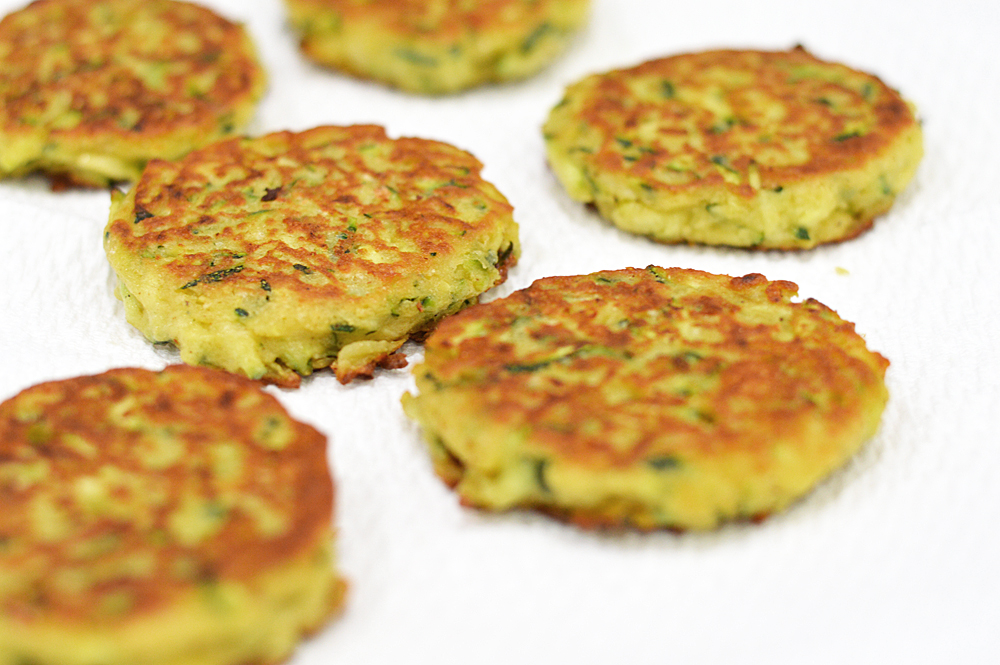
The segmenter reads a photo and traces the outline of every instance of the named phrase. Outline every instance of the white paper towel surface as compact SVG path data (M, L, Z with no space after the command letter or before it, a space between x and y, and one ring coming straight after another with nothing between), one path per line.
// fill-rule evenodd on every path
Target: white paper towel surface
M270 75L270 85L250 133L352 123L382 123L391 135L442 139L470 151L485 163L484 174L514 203L524 257L489 299L522 288L541 276L656 264L789 280L857 325L871 347L889 358L890 401L878 434L849 464L790 510L757 525L730 525L710 534L593 534L532 514L486 515L463 508L434 475L416 429L402 414L398 398L413 385L408 370L389 371L345 387L322 371L294 391L271 389L294 414L326 433L337 487L340 565L352 584L345 614L300 647L291 664L724 663L994 663L1000 650L1000 351L1000 130L1000 94L993 42L1000 31L1000 8L990 0L904 2L867 0L676 3L662 0L596 1L589 26L555 65L529 81L428 100L317 69L300 58L279 0L208 0L204 3L249 26ZM916 104L924 125L926 154L915 181L871 231L850 242L800 253L767 253L660 245L622 233L567 197L546 167L539 127L565 86L583 75L682 51L715 47L788 48L799 42L821 57L876 73ZM106 191L51 192L40 178L0 182L1 400L39 381L129 366L159 368L178 359L176 352L150 345L126 323L100 243L110 200ZM0 0L0 14L23 3ZM410 344L411 365L422 351Z

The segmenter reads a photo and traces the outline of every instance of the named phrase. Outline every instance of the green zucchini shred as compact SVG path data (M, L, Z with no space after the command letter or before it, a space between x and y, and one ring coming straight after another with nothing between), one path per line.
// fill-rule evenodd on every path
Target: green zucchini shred
M659 456L646 460L647 465L658 471L664 471L673 470L681 466L681 462L677 457L671 456Z
M533 50L537 45L538 42L548 33L554 31L553 26L547 22L543 22L530 34L521 42L520 49L522 54L526 54Z
M849 132L845 132L834 136L832 140L836 142L843 142L853 138L857 138L862 136L861 132L857 130Z
M551 488L545 478L546 470L549 461L545 459L537 459L533 461L534 477L536 483L541 491L547 494L551 493Z
M144 208L140 206L136 205L135 212L134 224L138 224L142 221L150 218L155 216Z
M240 273L244 269L244 265L238 265L233 267L219 270L209 273L193 280L180 287L182 290L193 287L201 283L213 283L221 281L232 275Z
M412 64L425 67L434 67L439 64L437 58L431 57L417 52L410 49L398 49L394 52L396 56Z

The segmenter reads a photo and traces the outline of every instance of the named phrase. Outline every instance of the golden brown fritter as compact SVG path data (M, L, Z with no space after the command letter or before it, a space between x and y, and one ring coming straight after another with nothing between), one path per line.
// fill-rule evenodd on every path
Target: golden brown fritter
M842 464L875 432L887 397L883 379L888 361L869 350L852 325L815 300L792 302L797 286L754 274L736 278L683 269L650 268L545 278L506 298L473 307L443 322L427 339L424 362L413 369L419 394L404 396L404 407L422 425L438 473L469 505L496 510L533 506L587 526L624 524L642 528L705 529L734 518L758 518L785 507Z
M132 368L35 385L0 405L0 585L0 662L60 665L153 663L219 665L275 661L291 652L302 633L316 629L341 604L344 586L332 566L333 485L327 463L325 438L314 428L291 419L276 399L249 380L213 370L178 365L158 372Z
M249 121L265 86L265 77L248 34L239 26L201 6L173 0L110 0L98 3L87 0L38 0L0 20L0 176L15 176L34 171L48 172L56 186L69 184L98 186L137 178L147 160L156 157L171 159L239 130Z
M873 218L887 211L913 176L922 155L921 129L909 104L877 77L818 59L800 47L784 52L736 51L728 50L683 54L585 78L567 89L565 97L551 112L544 126L549 162L572 199L594 203L601 214L621 228L662 241L792 249L852 238L871 226Z
M532 75L558 56L588 17L590 0L386 0L359 2L355 0L285 0L292 24L300 36L301 49L313 61L357 76L377 80L411 92L427 94L451 93L481 84L519 79Z
M380 126L321 127L300 133L281 132L254 139L232 139L200 150L177 162L153 161L127 195L115 195L105 237L107 255L119 279L118 294L123 299L128 320L153 341L176 343L185 362L208 365L293 387L314 369L334 364L340 381L371 374L378 363L406 364L396 352L406 339L433 326L438 319L476 301L480 293L503 281L519 253L517 228L509 202L480 175L481 164L470 154L448 144L416 138L389 139Z

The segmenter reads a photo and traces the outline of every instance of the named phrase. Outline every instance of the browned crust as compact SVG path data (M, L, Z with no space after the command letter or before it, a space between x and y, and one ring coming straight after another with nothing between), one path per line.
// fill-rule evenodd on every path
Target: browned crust
M489 419L511 429L529 428L533 448L592 467L626 468L656 457L697 458L739 450L759 456L800 424L820 417L834 430L851 428L872 395L880 391L888 360L867 349L854 327L818 301L790 302L798 287L788 281L769 281L757 274L734 278L687 270L648 267L570 277L548 277L503 299L468 309L444 321L427 341L423 371L442 389L468 393ZM741 322L744 302L771 303L782 313L782 321L767 325ZM685 325L711 331L712 341L686 340L679 330ZM605 398L611 388L632 394L612 409ZM637 435L629 446L614 442L624 426ZM461 471L442 461L440 474L452 483ZM691 381L684 390L664 390L676 377ZM615 313L609 323L603 305ZM524 333L511 333L520 324Z
M379 126L319 127L300 133L280 132L257 139L231 139L203 148L177 162L151 161L136 187L134 217L112 219L107 231L126 252L135 253L167 243L184 243L186 255L157 265L178 288L193 283L201 289L224 283L225 288L264 296L263 288L302 293L303 297L351 300L343 275L364 274L383 285L407 280L433 269L437 256L453 252L457 238L478 228L489 228L511 214L511 205L480 177L481 163L470 154L445 143L417 138L389 139ZM249 222L233 222L227 211L235 209L247 214L274 211L268 223L274 237L251 240L240 232ZM291 163L327 173L323 182L315 186L288 183ZM479 197L490 207L477 222L464 221L455 209L459 201ZM373 170L364 159L366 145L387 148L391 164L386 170ZM356 243L363 243L367 251L394 257L392 261L372 260L364 253L352 251ZM217 242L203 239L224 224L227 228L218 236L227 251L218 251ZM379 181L372 200L361 200L363 190L371 181ZM366 217L358 232L350 231L348 219ZM404 236L413 246L407 250L387 239ZM219 178L227 183L207 194L211 180ZM428 195L422 188L429 183L439 183L434 195ZM311 213L301 212L297 206L307 201L315 210ZM256 201L248 201L245 190L253 190ZM287 200L292 200L292 213L284 213Z
M316 548L329 533L332 518L334 490L326 460L326 438L311 426L291 420L281 405L253 381L213 370L187 366L172 366L158 373L131 368L33 386L0 405L0 540L0 566L22 576L21 592L0 598L4 615L28 618L40 613L70 620L100 617L101 602L108 594L126 592L132 600L130 615L152 612L206 582L229 580L248 581ZM287 520L284 531L264 537L250 513L238 507L228 509L220 529L194 546L172 538L171 517L182 495L223 501L229 491L259 499ZM94 514L76 493L82 483L110 469L140 480L141 486L114 485L112 499L130 507L130 513ZM40 535L31 520L33 502L44 497L53 500L69 517L69 531L57 540ZM150 440L134 424L167 431L185 450L176 462L165 468L149 468ZM245 471L232 483L213 473L212 444L235 443L245 456ZM71 598L56 587L57 571L81 570L93 584ZM291 442L279 451L258 443L261 428L280 426L291 427ZM51 470L46 481L28 485L15 479L16 469L31 464L48 464ZM147 575L129 574L127 563L134 556L151 557L155 563ZM89 559L80 559L79 550L103 538L116 546ZM75 437L95 446L89 454L73 443ZM133 423L127 426L115 423L112 413Z
M398 352L394 352L373 360L365 365L348 372L342 371L337 372L338 381L342 384L347 384L357 379L370 379L374 377L376 369L400 369L407 366L408 361L404 353Z
M667 192L696 188L723 187L745 198L754 197L760 189L774 189L799 180L859 167L889 147L903 132L918 122L902 97L878 78L840 65L820 60L800 46L788 51L719 50L684 54L645 62L635 67L610 72L587 79L586 99L577 116L600 135L600 146L586 159L600 172L628 173ZM657 99L637 101L629 85L640 79L659 81L671 91L715 85L711 81L716 70L742 73L747 79L744 83L718 82L721 96L733 110L733 124L721 129L718 118L704 108L687 104L676 92ZM648 122L662 122L661 132L685 135L691 126L697 127L699 149L689 143L682 149L667 149L653 141L649 146L636 141L642 152L623 150L622 140L633 140L635 129ZM787 154L792 143L804 146L808 161L783 165L770 165L758 156L763 149ZM664 181L657 172L677 156L689 160L691 176L684 182ZM758 97L765 96L785 107L780 123L759 116ZM760 187L752 187L745 176L737 183L727 181L725 170L746 175L753 167L759 175ZM851 124L861 119L870 125L861 135L852 133ZM799 75L809 68L823 70L823 76ZM831 104L833 97L844 103Z

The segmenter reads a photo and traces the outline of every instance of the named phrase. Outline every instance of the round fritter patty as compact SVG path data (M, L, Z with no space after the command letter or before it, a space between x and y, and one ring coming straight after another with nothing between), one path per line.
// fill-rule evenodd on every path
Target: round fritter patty
M488 82L499 82L524 78L538 71L558 56L588 16L590 0L386 0L362 2L354 0L285 0L291 22L300 36L301 50L313 61L364 78L374 79L411 92L427 94L451 93Z
M38 0L0 20L0 176L15 176L34 171L48 172L56 187L67 185L104 186L111 182L136 180L147 160L156 157L171 159L242 128L251 118L265 85L265 76L245 29L201 6L173 0L105 0Z
M427 338L424 362L413 369L419 394L404 396L404 409L421 424L438 474L456 489L464 503L490 510L535 507L585 526L629 525L640 528L708 529L732 518L759 518L785 507L842 464L876 431L887 397L883 376L889 361L868 350L852 325L817 301L791 302L797 285L753 274L735 278L683 269L650 267L544 279L506 298L473 307L448 320Z
M334 364L341 382L372 373L376 365L402 366L406 361L397 351L407 338L430 328L439 319L477 301L482 292L503 281L519 253L518 233L510 205L494 186L480 178L481 164L468 153L444 143L414 138L388 139L380 126L322 127L300 133L280 132L259 138L227 140L195 152L178 162L152 161L127 195L115 193L104 242L108 257L119 279L117 294L123 300L127 318L152 341L176 343L185 363L209 365L291 387L314 369Z
M622 229L668 243L697 243L758 248L800 249L853 237L871 227L873 218L887 211L913 176L922 155L922 132L909 104L875 76L820 60L799 47L786 52L716 51L680 55L643 63L635 67L590 76L568 87L564 98L551 112L543 128L550 165L572 198L595 205L600 214Z
M130 368L33 386L0 405L0 626L0 662L45 665L225 665L278 662L288 656L304 632L317 629L342 602L344 584L334 570L332 524L334 490L327 462L325 437L311 427L291 419L276 399L247 379L214 370L177 365L158 372Z

